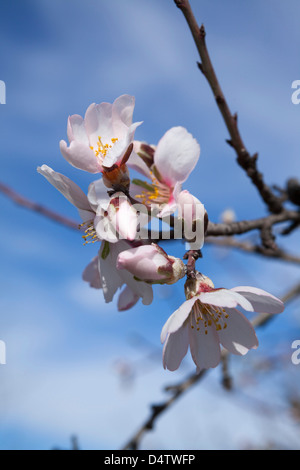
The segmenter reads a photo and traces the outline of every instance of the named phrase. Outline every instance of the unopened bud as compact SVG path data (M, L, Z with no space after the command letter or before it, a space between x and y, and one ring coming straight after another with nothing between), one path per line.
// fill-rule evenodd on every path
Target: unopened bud
M185 266L181 259L170 256L159 246L154 243L150 245L144 245L134 248L126 250L120 253L117 260L117 269L125 269L135 276L136 279L153 284L172 284L176 282L185 275Z

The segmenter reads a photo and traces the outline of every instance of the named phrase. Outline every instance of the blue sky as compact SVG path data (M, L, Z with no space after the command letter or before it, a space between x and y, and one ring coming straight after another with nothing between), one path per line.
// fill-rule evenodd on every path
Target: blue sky
M218 221L223 210L230 206L240 219L262 216L267 212L246 176L236 164L233 150L224 142L228 135L208 86L196 66L197 52L181 13L170 0L97 0L42 0L12 0L1 5L0 24L0 79L6 82L6 105L0 105L1 180L23 194L71 218L77 218L76 211L35 170L43 163L68 176L86 190L94 176L72 168L59 153L59 141L66 138L67 117L72 114L83 114L91 102L112 101L125 92L136 97L134 121L143 121L135 137L155 144L171 126L185 126L201 144L199 165L184 186L205 203L211 221ZM95 245L83 247L79 234L16 206L0 195L1 212L0 337L7 345L7 366L0 366L0 449L47 449L55 446L68 447L71 435L76 434L83 448L119 449L148 415L149 405L165 398L163 387L179 380L194 368L188 357L180 371L172 374L163 370L161 364L160 330L166 319L184 299L181 283L165 288L155 288L155 300L149 308L139 304L129 312L117 313L115 303L105 305L100 292L93 291L81 281L81 272L96 253ZM208 46L218 75L232 111L238 111L240 128L246 145L251 152L259 152L259 168L266 174L267 183L281 185L291 176L299 176L300 107L291 103L291 83L299 78L299 25L300 4L295 0L255 0L251 2L191 0L197 20L206 25ZM258 377L255 386L238 384L240 392L231 397L219 387L220 372L215 370L160 420L155 430L142 441L143 448L185 449L194 448L238 448L246 443L280 439L286 444L297 446L296 431L285 406L282 373ZM280 296L299 278L299 268L274 261L205 247L199 269L213 279L216 286L255 285ZM256 357L278 351L289 357L291 341L299 338L299 302L294 302L271 326L259 332L261 349L233 362L239 377L251 368ZM262 397L271 389L270 414L255 413L242 393ZM117 364L127 360L135 372L134 380L128 388L121 387ZM287 240L279 239L283 247L299 253L299 232ZM299 370L287 360L284 369L291 371L292 385L299 383ZM171 254L182 255L182 245L168 245Z

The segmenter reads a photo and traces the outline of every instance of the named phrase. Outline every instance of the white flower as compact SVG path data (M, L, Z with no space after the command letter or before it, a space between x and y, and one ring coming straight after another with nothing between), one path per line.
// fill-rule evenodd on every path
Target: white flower
M148 159L143 154L143 149L148 147L143 143L134 142L134 148L135 152L129 159L128 166L140 172L151 180L151 182L142 181L136 179L131 182L135 185L136 198L140 198L141 202L148 205L157 205L160 210L159 216L164 217L176 211L178 198L181 191L181 186L186 180L196 165L200 155L200 147L197 141L193 137L185 128L178 126L168 130L160 140L155 150L148 145L149 152ZM141 155L139 158L137 154Z
M79 115L73 115L68 118L67 133L70 145L68 146L64 140L61 140L60 147L62 154L67 161L76 168L93 173L97 173L105 171L116 166L120 167L128 149L133 141L135 130L141 123L132 123L132 119L135 102L134 97L129 95L122 95L112 103L91 104L86 111L84 119Z
M133 275L126 271L120 272L116 267L117 256L123 251L131 248L131 245L124 240L119 240L119 237L113 238L114 232L111 225L106 233L108 240L113 239L113 243L103 239L99 252L99 256L93 259L91 263L87 266L83 274L84 280L90 283L91 287L102 289L106 303L112 301L114 296L118 289L125 285L125 289L120 293L119 297L118 306L119 310L125 310L131 307L142 297L144 305L152 302L153 294L151 286L143 282L136 281ZM101 240L99 234L96 229L100 222L100 211L104 211L104 207L110 211L109 207L111 200L107 194L107 187L104 191L103 183L95 182L90 186L89 199L84 193L75 183L65 176L56 172L46 165L44 165L37 170L76 207L82 219L85 230L83 237L86 244L90 241L95 242ZM119 230L125 231L125 225L122 227L123 216L115 218ZM107 224L112 224L111 220L108 220Z
M138 215L136 211L123 193L115 193L111 198L107 192L107 188L102 179L91 183L89 187L88 196L72 181L68 177L56 172L45 164L36 170L41 174L77 208L82 219L81 228L85 231L83 237L86 243L104 240L114 243L121 239L134 240L136 236L138 219Z
M248 311L259 313L263 312L273 314L281 313L284 309L284 305L279 299L260 289L248 286L236 287L232 289L215 289L210 279L198 273L196 281L188 280L186 284L186 292L187 300L168 319L161 332L161 340L164 344L163 357L163 367L172 371L178 368L189 347L198 372L203 369L216 367L220 361L221 355L220 344L231 353L238 355L244 355L251 349L257 348L258 342L254 328L244 315L235 308L239 306Z

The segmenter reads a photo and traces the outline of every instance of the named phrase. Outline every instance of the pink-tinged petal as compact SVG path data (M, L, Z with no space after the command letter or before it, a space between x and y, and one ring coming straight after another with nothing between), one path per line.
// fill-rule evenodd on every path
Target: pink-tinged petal
M82 276L83 280L89 283L90 287L97 289L101 289L102 287L101 279L99 269L99 264L98 257L94 257L91 262L87 265L82 274Z
M99 104L92 103L88 108L85 115L85 126L86 130L89 140L90 145L97 149L98 136L100 137L103 144L111 144L111 139L119 136L113 136L112 115L112 104L104 102Z
M113 102L112 109L112 123L113 131L116 136L120 138L124 138L124 136L128 133L128 129L132 124L132 120L135 103L135 97L128 95L122 95Z
M143 305L148 305L152 303L153 297L153 291L151 286L147 283L135 280L133 275L126 270L117 270L116 265L118 255L123 251L129 248L128 242L122 240L117 243L110 245L110 257L111 264L113 264L116 275L122 279L124 284L125 282L135 294L142 298Z
M219 364L221 356L220 348L219 343L219 339L213 322L212 325L208 326L206 330L201 324L198 331L195 323L193 328L189 327L188 329L191 354L194 362L197 366L197 370L200 371L203 369L214 368Z
M250 302L243 296L231 290L223 289L218 289L208 292L203 292L199 294L199 298L202 303L209 304L219 307L230 308L235 308L238 304L243 308L248 311L254 311L254 310Z
M196 165L200 155L200 147L198 143L186 129L182 127L173 127L165 133L159 142L155 151L154 160L155 165L165 181L168 185L173 187L176 182L182 183L186 180Z
M133 307L138 301L140 297L127 286L122 291L119 296L118 301L118 310L121 311L125 311Z
M194 304L198 298L198 295L186 301L169 317L162 329L161 334L161 342L164 343L168 334L175 333L178 329L182 327L183 324L188 317L191 311Z
M73 115L68 118L67 131L68 138L70 143L74 140L75 140L89 146L89 140L86 131L85 127L85 123L83 119L80 115Z
M134 112L135 102L135 97L127 94L124 94L119 97L115 100L113 104L112 109L113 118L117 120L117 119L121 121L128 127L132 124L133 110Z
M138 152L140 148L143 143L138 141L134 141L133 143L134 145L133 150L127 163L128 167L142 174L148 178L151 179L151 175L150 170L146 163L144 161L138 154Z
M99 256L98 260L99 264L99 269L104 297L104 298L107 303L112 301L115 294L120 287L124 284L124 280L119 276L115 266L115 256L111 253L112 251L111 249L112 245L110 245L110 249L109 253L107 257L102 256L105 243L106 242L102 242L101 247L99 251Z
M158 270L159 267L168 267L171 263L166 256L163 256L158 250L155 245L146 245L124 251L117 257L117 269L126 269L136 277L142 280L149 281L160 280L167 276L165 274L161 274Z
M79 169L92 173L99 173L102 169L100 159L97 158L93 150L91 150L89 146L82 143L76 140L73 140L68 148L66 141L62 140L60 142L60 149L63 156L71 165Z
M247 286L241 286L231 289L231 290L240 294L246 298L250 302L252 306L254 311L258 313L264 313L277 314L283 312L284 308L285 308L283 303L280 299L261 289L253 287Z
M176 211L177 207L175 200L172 200L172 201L164 205L158 215L159 218L165 218L172 214Z
M178 369L183 359L187 353L188 349L189 342L188 331L188 326L186 325L181 328L172 334L169 334L163 348L163 367L171 371L174 371Z
M77 184L76 184L71 180L67 177L61 174L56 172L52 169L46 165L41 165L43 166L37 168L37 171L47 179L49 183L53 185L65 198L79 210L88 211L90 214L90 218L94 218L94 213L88 201L87 197Z
M226 309L226 314L228 314L228 318L226 319L226 323L227 327L225 329L224 327L218 331L218 335L221 343L229 352L238 355L244 355L251 349L256 349L258 346L258 342L255 331L252 325L244 315L235 309Z
M88 190L88 195L87 197L90 204L96 212L99 207L105 211L107 211L110 202L110 198L108 194L108 189L105 185L102 178L100 179L95 181L90 184Z

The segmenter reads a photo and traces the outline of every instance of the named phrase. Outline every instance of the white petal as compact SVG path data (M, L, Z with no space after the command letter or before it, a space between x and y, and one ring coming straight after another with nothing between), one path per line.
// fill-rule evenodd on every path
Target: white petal
M196 165L200 154L200 147L198 143L186 129L182 127L173 127L165 133L159 142L156 149L154 157L154 162L159 172L169 186L174 186L176 182L184 182Z
M70 144L73 140L76 140L86 145L87 146L89 146L89 142L85 127L85 123L83 119L80 115L73 115L68 118L67 133Z
M251 349L256 349L258 346L258 342L255 331L252 325L242 313L235 309L226 309L226 313L229 315L226 321L227 327L222 329L218 331L218 334L221 344L231 353L239 355L244 355Z
M60 142L60 149L63 156L71 165L79 169L92 173L99 173L102 168L100 160L96 156L93 150L91 150L89 146L83 143L76 140L73 140L68 148L66 141L62 140Z
M177 208L177 204L174 200L171 202L163 205L161 210L158 215L159 218L163 218L167 217L175 212Z
M88 192L88 196L87 196L90 204L96 212L99 207L105 211L106 211L110 202L110 198L108 194L108 189L105 185L102 178L93 182L89 185Z
M198 371L200 371L203 369L214 368L219 364L220 360L220 352L219 339L213 322L212 325L208 326L206 330L201 324L198 331L194 324L193 330L191 327L188 328L190 347L192 357L197 367Z
M111 222L108 217L103 214L105 213L99 213L101 214L97 214L94 220L94 227L96 231L97 235L100 240L104 240L108 242L113 244L118 242L119 240L117 232L115 227Z
M114 262L114 258L111 253L111 244L110 247L110 251L107 257L103 259L102 255L105 242L103 242L99 251L99 269L100 273L104 297L107 303L112 301L114 296L116 292L124 283L123 279L119 275Z
M102 287L100 274L99 269L98 257L94 257L92 261L88 264L82 274L82 276L83 280L89 283L91 288L92 287L98 289Z
M239 286L230 290L237 292L245 297L252 305L255 312L260 313L265 313L276 314L281 313L284 309L284 305L282 301L274 296L263 290L258 288L247 286Z
M104 102L99 104L92 103L88 108L85 115L85 126L89 140L90 145L97 149L98 137L100 137L103 144L111 144L111 138L119 136L113 136L112 119L112 104Z
M124 311L129 309L133 307L138 301L140 297L127 286L126 286L120 294L118 300L118 310L120 311Z
M63 194L66 199L78 209L88 211L94 218L94 214L88 201L87 197L77 184L76 184L71 180L67 177L61 174L56 172L45 164L40 167L36 170L47 179L49 183L53 185L57 190Z
M243 296L231 290L223 289L217 289L210 292L204 292L199 295L200 301L206 304L214 305L220 307L234 308L239 305L243 308L248 311L254 311L254 310L250 302Z
M163 343L166 338L168 333L173 333L179 329L183 324L188 317L191 311L194 304L198 298L197 296L185 301L169 318L163 327L161 333L161 342Z
M132 143L135 131L135 129L142 123L140 122L132 124L129 128L124 129L124 135L117 140L108 151L103 161L103 166L110 168L112 165L120 163L130 144ZM117 133L114 134L118 135Z
M163 367L168 370L173 371L177 369L180 365L187 352L189 343L188 332L188 327L189 326L185 325L178 330L172 334L168 334L167 339L164 345L163 352Z
M117 98L114 102L112 106L112 110L113 128L116 135L121 136L125 134L127 128L131 126L132 122L133 113L135 104L135 97L125 94Z
M113 112L114 116L119 116L119 118L123 121L125 125L129 127L132 123L133 109L134 111L135 103L135 97L127 94L124 94L119 97L114 101L113 106Z
M141 157L133 150L131 154L127 163L127 166L149 178L151 178L151 174L149 169L148 167Z

